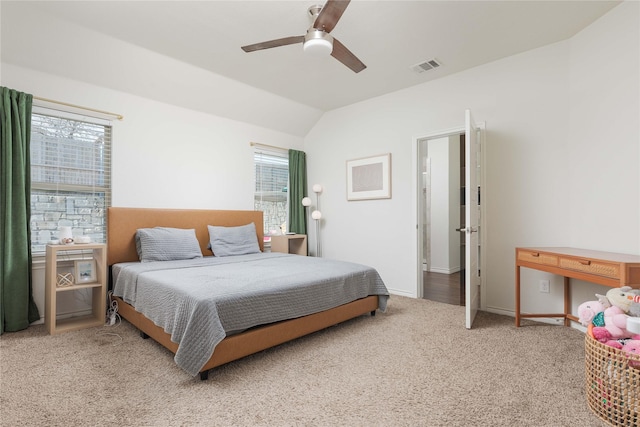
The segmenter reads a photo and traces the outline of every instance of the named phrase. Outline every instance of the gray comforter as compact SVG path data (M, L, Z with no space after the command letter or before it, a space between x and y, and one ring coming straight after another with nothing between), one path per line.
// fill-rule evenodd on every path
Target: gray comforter
M180 345L174 357L177 365L192 375L196 375L210 358L217 344L229 334L260 325L303 316L329 309L371 295L380 295L379 309L385 311L389 293L376 270L363 265L320 258L274 253L255 254L225 257L208 257L190 260L118 264L113 267L114 295L119 296L171 335L171 339Z

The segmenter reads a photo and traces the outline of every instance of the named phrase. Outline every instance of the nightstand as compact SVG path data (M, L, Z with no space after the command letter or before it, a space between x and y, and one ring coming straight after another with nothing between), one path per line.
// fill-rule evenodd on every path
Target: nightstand
M57 245L47 245L46 250L45 281L45 326L50 335L89 327L100 326L105 323L107 278L106 263L106 244L93 244ZM92 293L92 311L91 315L73 317L66 319L56 319L57 311L57 298L61 293L78 291L83 289L90 289ZM58 286L58 278L59 264L74 262L74 271L74 282L67 280L67 286ZM60 254L66 259L59 259Z
M301 255L306 256L307 254L307 236L302 234L296 234L290 235L271 236L271 251L284 253Z

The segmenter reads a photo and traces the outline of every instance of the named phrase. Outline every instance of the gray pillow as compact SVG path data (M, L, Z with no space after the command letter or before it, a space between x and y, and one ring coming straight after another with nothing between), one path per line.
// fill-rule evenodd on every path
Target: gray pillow
M182 229L163 227L137 229L135 238L138 255L141 262L180 260L187 259L202 258L202 253L194 229Z
M210 246L215 256L219 257L257 253L261 252L258 244L256 230L254 222L246 225L233 227L215 226L208 225L210 240Z

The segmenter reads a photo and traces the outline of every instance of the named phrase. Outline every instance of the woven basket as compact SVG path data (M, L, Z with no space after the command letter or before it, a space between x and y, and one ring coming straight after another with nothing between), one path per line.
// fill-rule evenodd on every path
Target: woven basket
M628 354L612 347L603 344L594 339L591 334L587 333L585 339L585 362L586 396L589 407L597 416L612 426L640 427L640 356Z

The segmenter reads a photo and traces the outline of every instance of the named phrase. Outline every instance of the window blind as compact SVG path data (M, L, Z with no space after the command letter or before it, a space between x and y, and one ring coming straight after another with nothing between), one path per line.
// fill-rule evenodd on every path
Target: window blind
M254 208L264 212L264 231L266 236L275 232L281 231L284 223L285 229L288 222L288 152L285 150L276 150L256 145L254 149L255 183Z
M31 227L32 253L43 252L47 243L52 239L57 238L58 226L62 220L70 222L74 235L87 235L95 242L106 242L106 210L111 201L111 159L112 127L109 121L55 111L50 112L42 108L35 109L32 114L30 151L31 157Z

